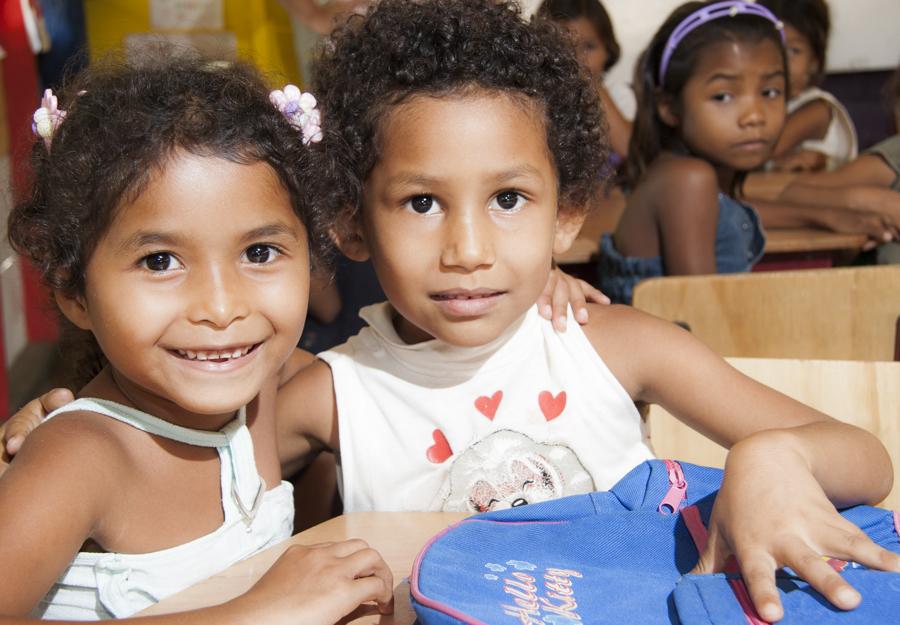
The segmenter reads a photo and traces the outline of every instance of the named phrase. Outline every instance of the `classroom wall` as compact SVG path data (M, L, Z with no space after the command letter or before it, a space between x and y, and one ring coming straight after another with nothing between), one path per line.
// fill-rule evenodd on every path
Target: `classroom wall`
M828 72L844 72L893 69L900 61L900 0L829 0L832 17L833 31L828 52ZM621 61L609 72L608 83L630 83L635 60L667 15L684 0L601 0L612 19L622 50ZM526 12L535 10L541 0L521 0Z

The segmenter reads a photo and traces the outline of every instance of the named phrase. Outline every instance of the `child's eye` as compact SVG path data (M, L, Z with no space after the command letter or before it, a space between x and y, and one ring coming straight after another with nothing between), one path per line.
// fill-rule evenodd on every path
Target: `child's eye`
M141 258L141 265L150 271L157 272L171 271L177 269L182 268L182 265L175 256L167 252L157 252Z
M717 93L712 96L712 100L719 102L727 103L732 101L732 95L729 93Z
M246 249L244 255L248 262L255 264L264 264L272 262L280 254L280 250L271 245L265 244L254 244Z
M763 90L763 95L765 98L774 99L780 98L782 94L782 89L773 87Z
M417 195L408 200L406 203L413 211L419 214L426 214L431 213L436 204L433 196L427 195Z
M511 211L521 207L521 204L524 199L517 191L504 191L496 195L494 204L504 211Z

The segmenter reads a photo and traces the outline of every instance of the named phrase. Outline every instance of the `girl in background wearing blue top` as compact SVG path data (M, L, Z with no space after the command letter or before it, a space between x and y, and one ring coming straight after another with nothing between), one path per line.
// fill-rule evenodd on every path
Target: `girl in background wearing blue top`
M635 82L638 104L626 166L626 184L631 194L614 234L602 237L599 267L599 286L615 302L630 303L635 284L644 278L665 275L728 273L749 270L762 256L765 241L759 218L754 209L736 199L745 173L761 166L769 157L784 127L787 68L782 24L763 6L741 2L689 2L676 9L664 22L639 60ZM867 214L865 223L856 223L861 213L821 211L756 203L768 226L824 225L836 229L860 229L882 240L885 232L881 220Z
M0 597L0 622L11 625L40 618L66 622L127 617L290 536L294 509L290 484L281 481L273 410L277 388L290 368L306 310L311 252L322 251L324 213L306 194L307 176L317 176L306 142L316 140L315 111L289 122L287 111L311 104L293 87L270 102L264 83L250 67L165 57L134 64L93 67L70 84L60 101L48 91L35 117L34 182L30 197L15 208L10 219L10 240L40 268L62 313L79 331L90 335L105 366L79 391L79 400L54 413L24 444L0 484L0 567L6 572ZM370 599L390 611L392 576L380 556L359 540L315 547L291 547L251 591L222 605L194 612L141 619L141 623L332 623Z

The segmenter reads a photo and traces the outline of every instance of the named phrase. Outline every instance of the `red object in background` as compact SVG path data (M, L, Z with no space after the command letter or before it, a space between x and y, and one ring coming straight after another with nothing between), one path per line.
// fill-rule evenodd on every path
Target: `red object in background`
M13 194L14 198L20 197L27 182L28 153L32 142L31 118L40 101L36 61L26 29L21 2L17 0L0 1L0 42L7 55L3 65L3 85L6 98L7 125L10 136ZM28 341L50 341L58 338L58 326L48 293L41 284L37 270L22 263ZM30 5L39 5L35 0L31 0Z

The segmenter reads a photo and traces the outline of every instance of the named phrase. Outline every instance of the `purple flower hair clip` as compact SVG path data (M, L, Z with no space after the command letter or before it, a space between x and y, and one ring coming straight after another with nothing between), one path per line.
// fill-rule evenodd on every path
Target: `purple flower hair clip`
M41 106L34 112L33 116L32 131L35 136L42 138L48 150L50 149L53 135L66 116L66 111L59 109L57 97L53 93L51 89L46 89L41 102Z
M322 137L320 111L316 108L317 102L315 97L309 92L302 92L296 85L288 84L283 90L273 90L268 97L272 103L285 117L293 126L301 130L304 145L321 141Z

